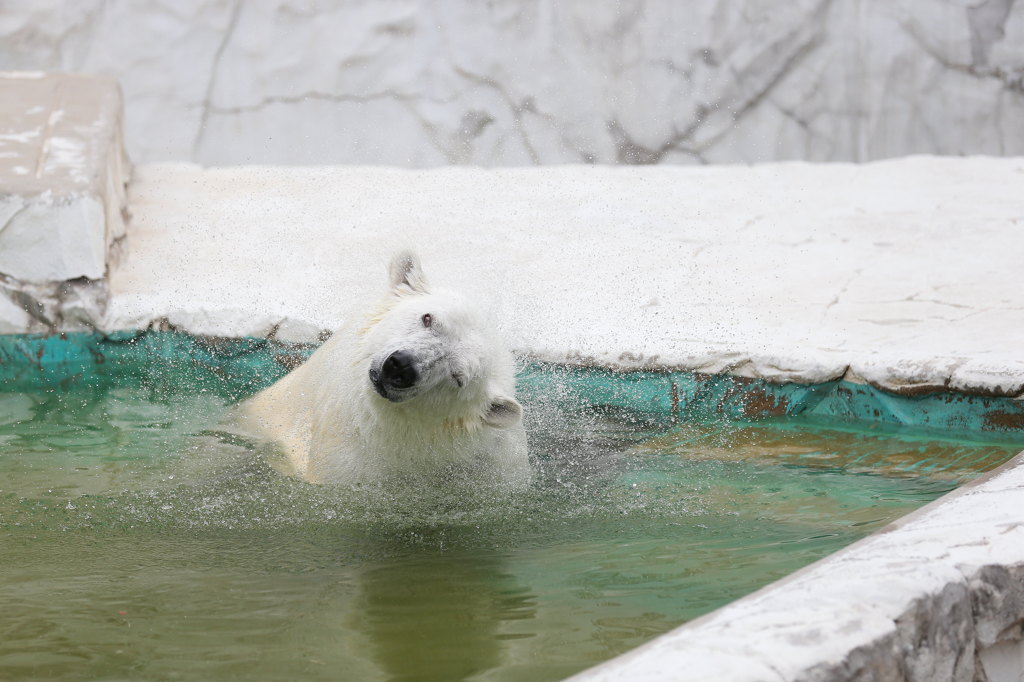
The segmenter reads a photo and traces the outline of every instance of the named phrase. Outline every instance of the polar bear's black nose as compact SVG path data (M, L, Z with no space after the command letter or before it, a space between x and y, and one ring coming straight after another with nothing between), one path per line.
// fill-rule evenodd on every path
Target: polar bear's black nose
M378 381L386 388L404 389L413 386L418 378L418 373L414 365L412 353L400 350L391 354L383 363L380 372Z

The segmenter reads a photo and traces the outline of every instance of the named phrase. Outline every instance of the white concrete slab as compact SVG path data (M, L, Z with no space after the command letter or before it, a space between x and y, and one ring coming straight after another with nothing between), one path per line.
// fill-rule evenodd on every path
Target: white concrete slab
M127 167L121 143L121 98L118 84L110 78L60 73L0 72L0 272L27 282L40 283L84 277L98 279L106 275L108 246L125 233L122 218Z
M541 359L623 368L658 367L721 371L782 381L816 382L843 376L902 391L945 386L1016 396L1024 385L1024 356L1019 352L1024 309L1018 273L1024 250L1024 159L914 157L863 165L794 163L704 168L564 167L494 170L460 167L421 171L366 167L248 167L204 169L189 165L140 166L130 194L131 223L126 257L111 273L110 329L142 327L160 318L194 333L262 336L275 332L290 340L312 340L350 315L349 302L382 285L387 256L406 244L418 249L434 281L472 292L492 306L514 347Z
M130 169L122 144L120 86L111 78L73 74L22 72L0 72L0 299L0 333L12 333L73 328L82 321L89 327L101 321L105 289L80 280L103 280L113 258L113 245L124 236L125 187ZM74 322L63 315L62 300L70 288L84 300L92 295L84 318L76 314Z

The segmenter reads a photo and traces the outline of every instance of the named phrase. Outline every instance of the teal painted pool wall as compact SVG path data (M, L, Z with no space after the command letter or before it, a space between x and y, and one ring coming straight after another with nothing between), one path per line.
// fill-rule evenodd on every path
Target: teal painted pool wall
M1002 433L1019 438L1024 432L1024 401L943 391L915 396L898 395L866 385L835 381L812 385L780 384L722 374L710 375L691 372L618 371L528 362L519 373L518 390L525 400L551 400L571 405L605 406L642 412L670 423L724 418L740 421L799 416L825 421L913 427L956 432L983 432L990 436ZM145 330L106 334L0 335L0 391L81 390L114 384L144 385L158 391L209 390L229 400L240 400L275 382L313 353L315 346L288 344L266 339L200 337L177 332Z
M242 399L271 384L307 358L316 348L283 344L266 339L201 337L181 333L144 330L108 334L68 333L45 335L0 335L0 390L69 390L116 384L146 385L157 389L210 390L229 399Z
M590 403L642 410L663 415L678 423L725 418L736 421L754 421L775 417L801 417L826 422L858 423L885 426L911 426L925 429L961 433L1007 434L1018 438L1024 434L1024 402L1008 398L974 395L945 391L912 396L902 396L867 385L840 380L816 384L781 384L723 374L710 375L691 372L620 372L589 368L563 368L559 371L539 366L527 366L519 377L519 392L535 392L534 384L551 386L554 374L560 390L586 396Z

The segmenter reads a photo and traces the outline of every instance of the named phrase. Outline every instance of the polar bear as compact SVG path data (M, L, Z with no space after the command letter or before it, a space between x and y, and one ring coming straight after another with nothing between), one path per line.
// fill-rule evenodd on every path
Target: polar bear
M418 259L412 252L400 252L389 265L390 289L363 320L352 320L333 335L308 361L274 384L239 406L244 431L276 443L287 457L286 471L311 482L360 484L443 476L461 472L478 471L485 480L520 483L529 479L526 436L522 420L522 407L515 397L515 378L512 355L479 309L458 293L430 287Z

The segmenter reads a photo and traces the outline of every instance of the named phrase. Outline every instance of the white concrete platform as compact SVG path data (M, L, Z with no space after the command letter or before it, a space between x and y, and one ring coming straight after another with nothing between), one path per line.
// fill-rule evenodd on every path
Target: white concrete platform
M131 169L123 150L120 88L114 79L74 74L17 72L0 72L0 333L50 330L100 323L106 286L89 282L104 279L115 255L113 247L124 235L125 186Z
M108 329L141 328L163 318L176 327L199 334L266 336L309 342L353 313L348 304L382 285L386 258L405 244L418 249L433 280L471 292L491 305L515 348L538 359L621 368L662 367L730 373L779 381L818 382L843 377L902 392L947 387L970 392L1017 396L1024 390L1024 301L1019 276L1024 247L1024 159L914 157L862 165L789 163L736 167L559 167L501 170L456 167L423 171L360 167L249 167L204 169L189 165L140 166L130 194L131 223L125 258L112 272Z

